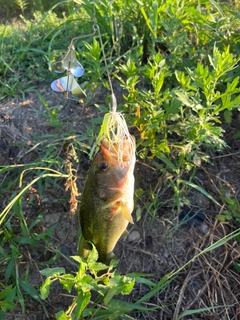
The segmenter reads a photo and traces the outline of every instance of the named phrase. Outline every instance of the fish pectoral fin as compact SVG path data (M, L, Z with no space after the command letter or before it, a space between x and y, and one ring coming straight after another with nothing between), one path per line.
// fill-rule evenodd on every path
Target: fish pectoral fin
M128 208L125 203L121 203L121 212L124 218L132 224L134 224L131 213L130 212Z

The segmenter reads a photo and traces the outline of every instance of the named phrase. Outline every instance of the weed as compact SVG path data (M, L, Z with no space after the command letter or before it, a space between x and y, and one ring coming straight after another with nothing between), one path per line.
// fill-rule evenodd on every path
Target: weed
M219 220L224 222L234 220L239 223L240 221L240 204L237 198L234 198L229 195L228 196L224 196L224 201L226 204L226 209L217 216Z
M56 319L70 319L91 316L92 318L96 318L100 315L107 317L113 318L113 319L124 314L126 309L130 312L128 302L124 309L124 301L116 300L113 297L119 294L124 295L130 293L134 285L134 279L119 274L116 270L112 271L115 264L113 264L106 270L107 266L101 263L96 262L98 258L98 254L95 248L94 248L86 261L78 256L71 257L79 264L79 269L75 276L72 274L66 274L64 268L45 269L40 272L47 277L40 289L41 293L42 299L46 299L50 292L51 284L55 281L59 281L64 289L70 294L72 293L73 289L77 293L67 311L59 311L56 315ZM91 302L92 292L97 292L98 296L95 302ZM101 276L96 275L101 271L102 273L105 269L105 273ZM103 309L101 306L103 303Z

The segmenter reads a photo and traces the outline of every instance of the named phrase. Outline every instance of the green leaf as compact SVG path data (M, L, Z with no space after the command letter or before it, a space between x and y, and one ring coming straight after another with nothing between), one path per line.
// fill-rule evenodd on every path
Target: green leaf
M37 247L39 247L39 242L29 237L19 237L14 239L16 243L20 244L21 245L27 244L30 245Z
M174 171L178 170L177 169L175 165L162 153L159 152L159 153L155 155L162 161L171 169Z
M233 136L234 139L236 139L240 138L240 131L238 132L234 135Z
M129 277L135 280L135 282L147 285L150 287L152 287L156 285L155 283L150 280L145 278L145 277L149 276L153 276L154 275L141 273L135 272L133 273L127 274L127 277Z
M226 216L224 214L221 214L217 215L218 220L222 222L225 222L226 220Z
M209 0L209 1L217 10L221 15L223 17L225 17L225 15L222 9L221 8L221 7L217 2L213 0Z
M116 311L120 311L122 315L123 314L127 314L131 312L131 311L138 310L143 312L146 311L155 310L159 308L160 307L155 307L151 308L149 307L145 307L138 303L133 303L121 300L113 299L109 302L108 307L109 311L115 312Z
M35 226L39 223L46 214L46 212L43 212L39 214L35 220L31 223L29 227L29 231Z
M240 274L240 263L235 262L233 263L235 268L236 268L237 272L239 272Z
M40 294L39 294L38 290L34 288L31 284L27 283L20 278L18 279L20 287L22 288L25 293L26 293L38 302L40 303L46 315L48 316L48 314L47 310L41 300Z
M142 210L140 206L139 205L135 211L136 219L137 222L141 219L142 215Z
M231 111L227 109L227 110L224 111L224 120L227 122L225 123L231 124L232 120L232 111Z
M72 319L68 316L67 315L64 311L59 311L59 312L55 314L57 320L69 320Z
M138 302L139 304L149 299L153 296L158 292L162 292L164 289L174 278L172 274L173 273L168 273L170 274L165 275L148 293L138 300Z
M57 267L53 268L48 268L41 270L40 271L41 274L47 277L55 277L60 275L61 274L65 274L65 268L61 267Z
M8 296L9 294L12 290L12 285L8 285L10 286L5 287L5 289L0 292L0 300L1 300Z
M12 259L11 258L6 267L5 274L5 281L7 282L9 279L14 269L14 260Z
M110 267L106 265L105 264L100 262L95 262L97 263L92 264L91 267L89 265L90 271L94 270L95 272L103 270L106 270Z
M104 299L104 304L107 305L113 297L114 296L120 293L121 294L123 295L128 294L131 292L133 287L135 283L135 280L129 277L125 276L116 275L116 272L114 272L114 276L110 279L107 285L109 288L109 289Z
M95 264L98 259L98 253L96 248L93 244L92 246L92 249L90 253L89 254L88 259L87 257L87 262L90 267L94 264Z
M70 257L76 261L81 264L83 261L83 259L79 256L72 256Z
M5 312L7 312L7 311L15 308L16 306L17 305L13 302L5 300L6 301L0 302L1 309Z
M74 284L75 277L73 275L69 274L65 274L59 278L59 281L62 285L64 289L68 291L68 293L70 293Z
M41 299L44 300L47 298L50 292L50 287L52 282L50 278L47 278L43 283L40 288Z
M74 311L75 319L80 319L81 316L83 311L89 303L90 302L91 294L90 292L84 292L86 293L81 292L78 296L76 300L77 306L76 306Z
M186 316L194 314L203 312L212 310L220 308L224 308L234 306L232 305L222 305L224 306L219 306L209 307L203 308L192 310L186 310L179 316L177 320L179 320Z
M193 102L189 97L187 93L188 92L185 92L181 90L176 90L174 91L178 98L178 100L182 102L185 106L192 107L194 103Z
M206 196L216 204L220 206L221 206L209 193L199 186L195 184L190 181L183 180L179 180L179 182L190 186L194 188Z

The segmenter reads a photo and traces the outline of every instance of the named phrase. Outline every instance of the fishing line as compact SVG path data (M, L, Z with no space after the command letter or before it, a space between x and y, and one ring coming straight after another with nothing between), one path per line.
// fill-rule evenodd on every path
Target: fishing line
M101 34L100 29L97 23L96 12L95 6L93 4L93 9L94 15L93 19L94 21L94 25L96 28L98 32L99 41L100 41L101 50L103 55L103 59L106 69L108 80L109 85L111 93L111 99L110 103L112 111L112 112L116 112L117 108L117 103L116 96L115 96L112 83L109 70L108 68L107 61L106 57L103 43Z
M109 150L115 150L119 161L123 163L125 145L128 144L130 157L134 156L136 147L135 143L135 139L130 135L124 116L119 112L117 112L117 101L114 92L111 78L107 63L107 60L105 52L101 34L100 29L97 23L95 7L93 5L94 19L94 24L97 30L104 62L106 69L109 86L111 93L111 99L110 104L111 110L104 116L100 131L95 143L94 144L90 153L90 159L99 149L99 147L104 140L108 142Z

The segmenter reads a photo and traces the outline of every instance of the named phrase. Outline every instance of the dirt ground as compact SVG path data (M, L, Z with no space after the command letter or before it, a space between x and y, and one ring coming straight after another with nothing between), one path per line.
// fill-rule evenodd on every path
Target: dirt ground
M187 210L204 213L204 218L195 226L179 222L177 214L170 208L161 204L171 197L171 188L167 185L161 185L161 174L155 171L149 164L143 163L138 159L135 171L136 187L145 190L161 186L154 218L143 208L150 197L137 198L134 205L143 209L141 219L137 221L135 212L133 216L136 223L128 228L129 234L125 239L121 239L115 249L115 254L120 260L118 269L121 273L142 272L150 274L149 279L156 283L165 275L180 268L195 255L238 227L237 222L220 223L215 216L223 211L225 207L218 207L206 197L192 188L187 197L190 204ZM182 269L163 291L156 293L147 303L148 307L159 306L158 310L153 312L132 314L132 319L153 319L176 320L184 310L199 309L220 306L222 307L184 317L185 320L203 319L210 320L240 320L240 275L234 267L234 262L240 263L240 244L233 238L230 242L202 255ZM57 107L57 117L63 124L61 128L51 125L47 118L48 112L36 93L29 93L25 99L16 98L0 101L0 165L27 163L37 160L45 148L54 143L58 145L60 157L64 154L59 145L63 133L71 132L76 135L86 133L92 125L91 120L100 115L94 104L104 105L108 92L102 88L97 90L85 107L75 102L63 99L63 95L52 92L48 84L42 84L38 90L50 108ZM43 279L39 271L47 266L40 264L51 259L55 254L54 248L59 248L61 255L57 261L53 261L49 266L64 266L67 272L72 272L72 267L66 258L76 254L78 235L76 219L69 216L68 194L64 191L64 182L61 188L46 187L40 197L37 183L24 197L23 206L24 215L29 224L42 212L46 213L37 226L35 232L41 232L56 224L51 236L48 249L42 246L38 248L23 247L24 260L30 262L29 282L35 286L39 286ZM211 154L211 164L202 164L193 181L219 200L221 192L230 193L240 200L239 190L240 172L239 166L240 160L239 141L232 136L239 131L240 118L237 114L231 125L225 125L225 139L229 147L221 154ZM5 320L20 319L42 319L46 318L39 304L28 298L25 315L21 315L21 308L14 309L6 316ZM63 295L59 287L55 287L48 300L44 302L49 313L50 319L54 319L54 314L60 310L67 309L71 299ZM77 170L78 179L77 184L81 194L90 164L87 154L82 153ZM132 302L137 301L150 290L146 285L137 284L127 299ZM0 199L0 211L4 208L10 200L11 193ZM122 98L121 89L116 85L115 90L119 102ZM0 175L0 184L6 177ZM77 200L81 201L81 195ZM30 203L27 197L31 197Z

